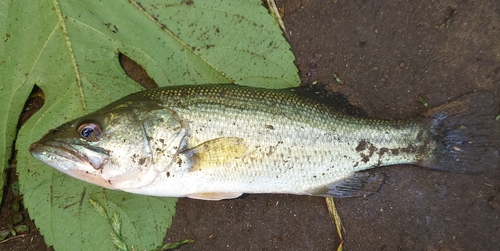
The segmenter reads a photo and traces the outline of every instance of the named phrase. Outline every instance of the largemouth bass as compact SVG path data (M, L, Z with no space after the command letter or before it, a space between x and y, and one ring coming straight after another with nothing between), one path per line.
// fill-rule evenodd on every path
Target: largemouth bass
M430 110L420 117L408 120L390 121L352 117L341 113L324 104L297 94L292 89L270 90L227 85L167 87L143 91L123 98L99 110L58 127L30 146L30 151L34 157L68 175L106 188L153 196L182 197L211 200L235 198L245 193L276 193L344 197L360 196L376 192L383 180L383 175L362 170L397 164L413 164L444 171L463 172L476 172L496 167L499 152L488 143L488 129L493 125L495 112L492 95L483 91L463 96L454 101Z

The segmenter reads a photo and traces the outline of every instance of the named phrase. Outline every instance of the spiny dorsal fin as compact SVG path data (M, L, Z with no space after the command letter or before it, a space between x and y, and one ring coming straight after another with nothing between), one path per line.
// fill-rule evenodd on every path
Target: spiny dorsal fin
M244 142L244 139L236 137L223 137L214 139L204 142L197 146L191 149L187 150L185 154L193 163L190 171L194 171L201 170L207 168L217 168L222 166L223 164L234 161L236 158L240 158L244 155L247 150L247 147Z
M337 198L360 197L369 195L377 192L385 180L385 175L376 173L372 174L364 172L359 172L338 181L323 187L318 188L311 191L311 195L318 196L332 196Z

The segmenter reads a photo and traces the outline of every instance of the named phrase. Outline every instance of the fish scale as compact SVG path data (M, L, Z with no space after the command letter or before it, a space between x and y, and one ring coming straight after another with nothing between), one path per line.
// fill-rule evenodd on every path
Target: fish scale
M372 153L370 160L366 162L355 149L360 141L370 142L376 149L385 148L392 149L408 147L409 142L420 144L414 140L422 128L415 122L395 122L403 125L396 127L377 120L361 120L354 128L345 115L339 114L326 106L300 97L291 92L276 92L250 89L218 87L194 87L188 90L164 91L157 93L148 93L152 99L160 99L165 106L182 115L191 132L185 148L191 148L215 138L226 137L234 137L243 138L249 150L242 156L226 163L218 169L209 168L194 172L185 173L182 177L185 183L183 190L190 194L203 189L205 193L217 189L221 192L232 192L232 186L220 189L225 180L240 184L246 192L262 193L271 190L281 193L297 193L296 186L300 187L304 194L309 194L316 189L330 184L332 180L346 177L357 171L364 170L377 164L380 166L398 163L412 163L418 160L416 155L410 153L393 156L389 153L383 158L379 158L378 154ZM202 188L198 188L195 184L189 184L189 179L196 183L201 179L206 179ZM389 141L381 133L383 131L393 136L393 140ZM339 151L342 149L350 149L350 151ZM274 185L280 179L278 187ZM270 124L274 129L267 129ZM250 183L248 176L252 177Z
M95 112L67 123L29 147L33 155L48 164L72 176L101 186L145 195L183 197L212 200L234 198L244 193L282 193L345 197L360 196L375 193L384 179L378 172L361 172L376 167L398 164L415 164L439 170L463 172L473 172L478 162L498 158L498 152L489 146L482 129L490 122L477 119L494 112L491 104L477 105L474 101L482 99L491 94L481 93L467 95L455 101L430 110L422 116L409 120L389 121L354 117L343 114L324 104L297 94L293 89L271 90L243 87L235 85L206 85L196 86L167 87L140 92L121 99ZM465 124L468 130L461 130Z

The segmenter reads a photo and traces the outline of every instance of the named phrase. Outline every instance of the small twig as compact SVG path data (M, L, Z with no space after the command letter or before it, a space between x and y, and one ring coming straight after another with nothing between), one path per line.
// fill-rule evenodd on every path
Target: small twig
M275 19L278 25L283 31L283 32L286 36L286 33L287 35L284 23L277 7L274 0L266 0L267 4L269 8L270 13Z
M186 244L192 243L195 241L192 239L186 239L178 242L172 243L168 243L164 245L152 250L153 251L164 251L178 248L180 246Z
M337 251L342 251L344 241L342 232L343 233L345 233L345 230L335 205L334 198L332 197L326 197L326 202L328 210L336 227L338 236L339 236L340 242L339 247L338 245Z
M27 235L28 234L20 234L22 235L17 235L10 238L8 238L2 241L0 241L0 244L6 243L6 242L14 239L23 237Z

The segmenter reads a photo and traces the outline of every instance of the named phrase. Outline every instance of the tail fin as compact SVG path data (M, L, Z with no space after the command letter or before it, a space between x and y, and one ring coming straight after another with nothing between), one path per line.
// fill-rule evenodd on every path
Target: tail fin
M432 109L426 113L426 116L431 119L431 133L438 144L432 155L435 157L418 164L438 170L462 173L475 173L497 168L499 161L499 155L498 151L491 143L489 139L492 137L496 137L494 128L495 124L495 115L497 108L494 102L492 94L487 92L478 92L461 96L456 100Z

